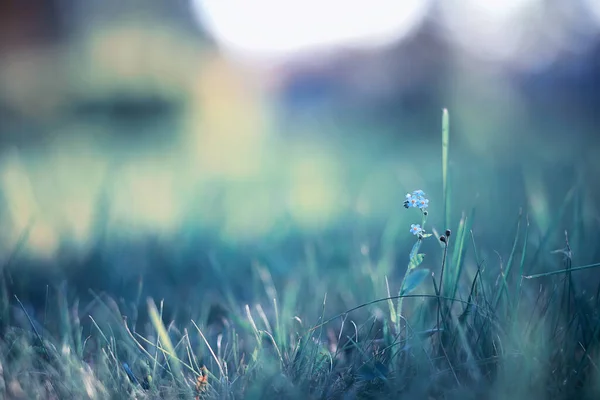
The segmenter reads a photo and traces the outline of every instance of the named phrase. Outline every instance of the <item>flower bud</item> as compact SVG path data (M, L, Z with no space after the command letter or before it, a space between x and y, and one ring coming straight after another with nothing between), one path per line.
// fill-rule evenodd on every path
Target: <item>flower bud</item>
M445 234L446 237L450 237L451 233L451 230L450 229L446 229Z
M446 237L444 236L440 236L439 240L444 243L446 243Z

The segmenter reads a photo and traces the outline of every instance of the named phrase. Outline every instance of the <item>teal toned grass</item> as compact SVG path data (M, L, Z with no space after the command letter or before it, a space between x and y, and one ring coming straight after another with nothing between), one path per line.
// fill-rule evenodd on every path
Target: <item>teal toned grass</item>
M446 227L451 227L450 218L450 189L448 173L449 173L449 163L448 159L449 153L449 113L447 109L444 108L442 118L442 171L443 193L443 203L444 223Z
M600 285L585 289L575 277L600 267L600 263L578 264L579 256L572 249L590 245L585 227L577 220L562 240L564 248L552 253L553 237L559 236L566 217L582 218L583 187L576 184L553 215L544 215L547 231L534 224L532 214L517 210L508 217L517 219L508 247L481 245L485 232L476 235L475 206L452 227L450 218L449 113L444 109L442 126L443 228L452 232L438 248L436 236L417 240L409 254L396 254L398 236L411 236L400 217L391 220L382 235L380 255L353 257L341 272L331 272L314 244L306 243L304 254L284 280L278 279L268 262L254 261L246 286L252 289L252 300L240 301L231 276L226 275L215 257L209 260L216 277L209 284L218 288L219 298L193 304L194 315L177 321L166 319L166 306L178 307L153 299L141 299L141 281L133 296L139 310L128 310L116 296L92 293L92 302L84 306L68 296L65 286L50 290L46 298L48 316L39 322L19 299L8 297L10 287L6 265L2 271L2 337L0 341L0 398L88 399L233 398L340 399L348 398L503 399L595 399L600 393L600 316L598 312ZM149 316L145 324L137 317L144 312ZM328 249L346 244L326 242ZM213 317L218 306L226 311Z

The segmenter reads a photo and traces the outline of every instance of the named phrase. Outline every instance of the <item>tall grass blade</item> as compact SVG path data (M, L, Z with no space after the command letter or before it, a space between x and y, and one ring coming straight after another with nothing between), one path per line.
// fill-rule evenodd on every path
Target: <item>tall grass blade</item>
M526 215L526 225L524 238L521 257L519 271L519 286L517 296L517 311L520 307L522 285L524 277L524 273L527 250L529 238L529 231L530 225L528 215Z
M520 212L517 221L516 232L511 251L506 267L504 274L504 279L508 279L512 265L518 242L521 220L522 216L522 212ZM504 285L501 285L495 297L492 305L493 309L495 309L501 297L505 290L508 290L507 286L508 284Z
M444 107L442 118L442 169L443 191L444 206L443 209L445 228L450 228L450 205L449 194L448 171L448 161L449 139L449 115L448 110Z
M390 319L391 323L395 325L397 321L397 317L395 309L393 302L391 298L392 297L387 276L386 275L385 280L388 299L388 304L390 315Z
M154 302L151 298L148 298L147 301L148 310L151 321L168 355L171 356L172 361L171 365L175 376L184 377L182 367L179 359L174 355L176 354L172 342L164 325L162 321L159 316L159 313L156 306Z
M466 218L463 213L456 233L456 237L453 244L452 255L446 263L445 281L443 285L443 289L447 288L451 291L447 293L448 297L453 297L454 289L457 284L457 279L460 272L458 267L461 260L461 253L464 246L464 242L466 223Z
M457 251L457 258L453 268L454 274L454 278L453 280L454 284L451 295L450 297L454 298L456 295L462 274L463 270L465 255L467 250L467 246L465 245L467 238L467 233L470 232L473 222L475 214L475 209L473 206L470 216L464 220L464 225L460 233L459 245Z

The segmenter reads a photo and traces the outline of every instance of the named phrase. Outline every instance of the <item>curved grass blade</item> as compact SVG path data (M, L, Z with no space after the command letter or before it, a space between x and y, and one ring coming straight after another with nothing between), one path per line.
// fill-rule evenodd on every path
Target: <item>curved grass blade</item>
M523 276L523 278L528 279L540 278L557 274L561 274L581 270L600 267L600 263L593 263L595 264L591 264L583 266L564 269L543 273L525 276Z
M165 354L168 354L172 360L171 365L174 371L174 376L184 377L183 370L179 359L174 355L176 354L171 340L164 325L161 320L156 306L154 302L151 298L148 298L147 301L148 310L152 324L156 330L161 342L164 346L165 350Z

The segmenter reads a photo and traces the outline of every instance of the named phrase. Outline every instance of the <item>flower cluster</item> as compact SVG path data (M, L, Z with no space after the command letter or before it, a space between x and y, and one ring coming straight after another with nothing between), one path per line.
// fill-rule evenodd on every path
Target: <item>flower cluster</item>
M411 224L410 231L417 239L412 248L409 254L409 261L404 278L403 278L399 295L402 296L407 294L414 290L427 277L431 275L430 271L426 268L418 269L419 265L424 261L425 254L418 252L424 239L432 236L432 234L425 232L425 226L428 215L427 209L429 201L422 190L416 190L411 193L406 194L404 206L407 209L412 207L417 208L421 211L421 220L420 224ZM402 297L398 301L398 306L397 315L402 315Z
M412 207L417 208L421 210L423 214L423 224L424 224L427 213L426 209L430 200L425 197L425 193L421 190L416 190L411 193L406 194L404 203L404 207L408 209ZM424 228L419 224L412 224L410 230L413 235L418 235L420 238L425 235Z
M425 193L421 190L415 190L412 194L410 193L406 194L404 204L404 208L417 207L422 210L428 207L429 199L425 198Z

